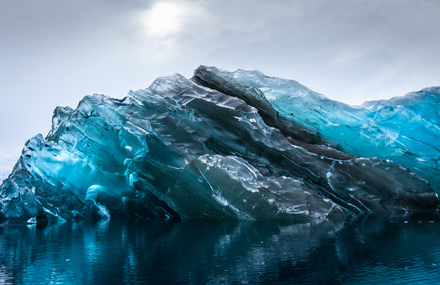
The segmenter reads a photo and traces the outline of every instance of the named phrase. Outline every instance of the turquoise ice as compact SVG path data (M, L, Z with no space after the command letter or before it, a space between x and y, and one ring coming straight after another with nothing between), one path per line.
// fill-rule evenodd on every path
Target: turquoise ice
M160 78L145 90L131 91L124 99L113 99L103 95L85 96L76 109L58 107L54 112L52 128L47 136L37 135L26 142L23 152L11 174L0 186L0 220L34 221L129 216L193 219L284 220L307 222L362 214L407 215L413 212L434 212L439 204L435 190L439 188L437 159L438 109L436 101L439 89L433 88L386 101L370 102L354 107L333 101L304 87L295 81L268 77L257 71L237 71L232 73L212 67L200 66L191 81L178 74Z
M421 177L429 181L436 191L440 192L440 87L431 87L387 100L371 101L366 102L360 106L352 106L332 100L321 94L315 92L295 81L266 76L258 71L252 71L238 70L232 73L212 67L201 66L194 75L200 80L210 77L207 85L227 93L228 87L234 89L236 93L246 93L255 98L262 98L274 108L281 118L295 122L311 131L316 135L327 141L327 144L334 146L357 157L375 157L385 160L390 160L395 163L406 167Z

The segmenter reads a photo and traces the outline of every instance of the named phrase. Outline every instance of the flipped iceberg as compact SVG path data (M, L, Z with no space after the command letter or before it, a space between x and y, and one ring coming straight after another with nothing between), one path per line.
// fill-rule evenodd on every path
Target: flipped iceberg
M403 215L413 212L432 212L440 205L435 192L439 188L437 159L438 155L436 136L439 132L438 126L432 128L439 116L436 101L439 89L427 89L400 99L369 103L357 108L330 100L293 81L268 77L257 71L238 71L231 73L211 67L201 66L195 72L193 79L189 80L178 74L158 79L147 89L130 93L121 101L101 95L86 96L75 109L58 107L54 112L52 129L45 139L40 134L27 142L20 158L9 177L2 184L0 190L0 212L2 218L26 220L35 217L56 217L60 219L70 219L86 217L133 216L193 219L287 220L302 222L365 213ZM411 112L418 112L418 117L402 121ZM403 124L409 130L400 130Z

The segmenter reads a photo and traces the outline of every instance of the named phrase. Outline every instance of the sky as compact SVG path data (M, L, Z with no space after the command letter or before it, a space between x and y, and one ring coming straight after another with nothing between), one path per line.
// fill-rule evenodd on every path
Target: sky
M83 96L98 93L121 99L131 90L146 89L157 77L178 73L190 78L199 65L212 65L231 71L238 69L259 70L270 76L293 79L332 99L351 104L360 104L366 100L385 99L398 96L430 86L440 86L440 1L434 0L367 1L339 0L238 0L127 0L123 1L115 0L0 0L0 162L16 161L26 140L40 133L45 136L51 128L51 117L56 106L70 106L75 108Z

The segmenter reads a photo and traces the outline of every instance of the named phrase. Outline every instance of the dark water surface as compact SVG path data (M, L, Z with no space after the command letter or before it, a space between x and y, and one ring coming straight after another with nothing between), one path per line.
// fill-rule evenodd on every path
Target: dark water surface
M123 221L119 220L102 221L97 223L80 222L59 224L41 228L34 226L10 226L0 229L0 284L305 284L440 284L440 223L437 218L389 221L370 218L358 221L337 224L326 222L317 225L305 224L299 225L275 222L201 222L146 220Z

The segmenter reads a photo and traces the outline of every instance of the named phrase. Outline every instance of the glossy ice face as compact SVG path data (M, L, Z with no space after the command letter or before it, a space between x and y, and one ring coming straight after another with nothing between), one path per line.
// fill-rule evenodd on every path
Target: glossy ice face
M421 177L429 181L436 191L440 193L440 167L439 163L440 155L439 143L440 135L440 87L432 87L388 100L373 101L367 102L360 106L352 106L332 100L311 90L295 81L265 76L262 72L238 70L232 73L212 67L200 66L195 73L196 81L201 82L210 87L228 93L242 94L240 98L259 101L263 111L272 108L272 113L277 113L280 120L292 121L312 132L336 147L357 157L376 157L383 160L390 160L409 169Z
M392 162L398 157L413 171L424 171L419 168L411 169L410 161L428 161L435 146L418 148L419 154L412 155L388 146L402 143L392 126L399 130L402 123L401 113L397 112L398 122L391 124L379 107L385 103L367 103L361 107L353 107L329 100L294 81L267 77L259 72L239 71L232 73L201 65L196 71L193 79L189 80L178 74L158 79L147 89L131 92L122 101L101 95L86 96L75 109L59 107L55 110L52 129L45 139L40 135L29 140L12 174L1 185L0 210L3 218L27 219L37 217L68 219L87 217L134 216L194 219L291 220L300 222L333 219L350 214L372 213L402 215L412 212L433 211L439 203L435 193L427 181L436 187L437 177L428 173L421 179L406 168ZM415 123L437 118L421 112L419 120L408 121ZM423 127L408 126L424 133ZM425 140L433 133L426 131ZM405 100L414 103L410 96Z

